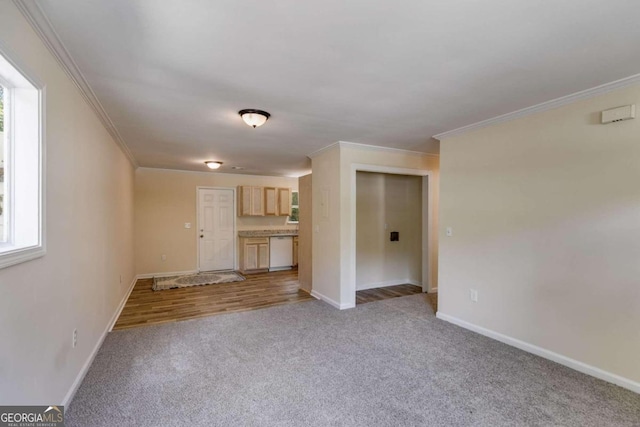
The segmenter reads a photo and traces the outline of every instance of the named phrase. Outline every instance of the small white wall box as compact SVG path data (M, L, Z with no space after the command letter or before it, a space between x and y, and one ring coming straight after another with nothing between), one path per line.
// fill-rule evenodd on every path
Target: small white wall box
M636 108L635 104L631 104L633 105L629 105L602 111L602 119L601 117L602 124L604 124L626 120L633 119L635 118L635 112Z

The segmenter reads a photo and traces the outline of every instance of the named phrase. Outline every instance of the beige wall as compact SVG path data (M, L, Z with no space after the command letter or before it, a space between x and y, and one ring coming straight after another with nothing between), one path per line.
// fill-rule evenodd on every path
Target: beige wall
M340 241L339 237L340 223L340 153L337 146L312 158L312 218L313 228L312 249L313 253L312 262L312 289L315 294L323 295L339 303L340 275Z
M313 236L312 225L312 175L310 174L299 178L299 240L298 257L299 283L301 288L311 292L312 286L312 240Z
M441 145L441 224L439 309L442 313L545 349L636 382L640 390L640 250L640 119L605 125L599 124L599 111L632 103L640 104L640 86L636 85L574 104L444 140ZM469 297L469 288L478 289L480 299L474 304ZM453 227L453 237L443 237L446 226Z
M361 172L356 173L356 290L366 289L397 284L414 283L418 284L422 282L422 190L422 177L414 176ZM396 242L390 242L390 231L399 231L400 240Z
M239 185L270 186L291 188L296 192L298 187L298 178L255 176L234 174L176 171L140 168L136 171L135 188L135 238L136 270L138 274L151 274L197 270L197 238L196 189L199 186L235 188ZM298 224L287 224L287 217L237 217L237 230L266 229L296 229ZM191 229L183 228L186 222L193 224ZM167 256L164 262L161 258L163 254Z
M133 168L69 79L13 4L9 1L0 3L0 42L18 62L46 84L46 235L47 253L44 257L0 270L0 404L61 404L106 329L134 279L133 244ZM78 329L78 346L72 349L72 330Z
M421 173L427 171L431 174L432 202L430 208L432 228L425 233L424 239L432 249L429 253L429 276L433 282L437 281L436 271L437 257L437 216L438 174L439 162L437 156L398 150L392 150L347 143L341 143L314 155L312 159L313 181L313 218L314 230L313 251L314 255L313 268L313 289L315 294L342 308L355 306L356 267L355 252L356 219L355 200L355 169L361 165L376 168L403 170L402 174ZM323 193L328 195L328 208L322 207ZM328 213L327 218L322 215L323 211Z

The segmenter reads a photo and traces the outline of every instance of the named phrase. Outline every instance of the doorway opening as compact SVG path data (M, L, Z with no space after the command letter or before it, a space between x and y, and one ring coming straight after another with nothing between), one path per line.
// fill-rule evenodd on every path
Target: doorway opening
M431 171L424 169L401 168L369 164L351 164L351 200L350 259L347 286L345 290L346 306L356 306L357 292L393 295L397 296L407 290L398 288L384 290L383 288L397 284L410 285L413 292L430 293L424 297L432 307L431 300L436 301L437 295L437 234L433 231L437 221L436 204L437 190L432 189ZM378 256L378 261L372 263L372 247L361 243L368 238L360 236L360 256L358 256L358 235L366 231L362 229L363 225L357 217L357 207L359 195L361 207L367 203L362 197L363 186L357 183L359 175L366 172L393 177L404 177L409 183L413 178L413 189L407 185L403 189L388 193L382 192L383 196L368 209L381 211L385 198L394 199L397 205L392 208L412 205L411 212L412 227L399 229L388 220L378 218L374 232L377 236L371 238L380 239L388 245L410 240L402 240L409 235L419 238L419 244L413 244L412 262L415 266L415 258L419 259L420 273L416 275L416 270L400 269L393 266L383 272L378 271L377 276L364 275L368 267L363 265L362 260L368 258L369 266L385 260L386 256ZM395 200L401 193L407 202ZM384 184L376 183L372 187L385 188ZM392 230L398 232L396 237L391 235ZM404 224L407 220L402 220L397 224ZM380 193L380 189L372 191ZM394 183L388 188L394 188ZM396 274L388 274L395 271Z
M414 294L422 292L422 225L422 176L362 171L356 171L356 304Z

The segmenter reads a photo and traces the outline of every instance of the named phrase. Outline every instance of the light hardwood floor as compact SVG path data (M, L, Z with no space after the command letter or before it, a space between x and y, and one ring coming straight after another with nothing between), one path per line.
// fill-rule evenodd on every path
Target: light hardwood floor
M151 291L152 279L139 279L113 329L123 329L192 319L220 314L245 311L286 304L314 300L312 296L299 288L298 271L294 270L246 275L246 281L159 291ZM359 304L421 293L422 288L412 285L399 285L360 291L356 292L356 302ZM437 312L437 294L427 294L427 300Z
M364 290L358 291L356 293L356 304L361 304L392 298L422 293L422 288L418 286L408 284L404 284Z
M356 304L360 304L392 298L422 293L422 288L414 285L405 284L359 291L356 292ZM434 313L437 312L437 303L438 305L437 293L429 293L425 295L426 301L430 304L433 309Z
M151 291L152 279L142 279L138 280L119 318L114 326L114 330L186 320L219 314L244 311L285 304L314 300L308 293L299 289L297 270L247 275L246 281L158 291Z

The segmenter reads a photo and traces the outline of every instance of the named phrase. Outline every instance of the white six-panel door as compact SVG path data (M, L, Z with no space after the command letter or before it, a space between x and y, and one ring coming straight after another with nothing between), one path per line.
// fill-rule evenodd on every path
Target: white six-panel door
M233 270L235 262L235 232L234 191L230 189L214 189L198 188L198 230L199 252L199 271L226 270Z

